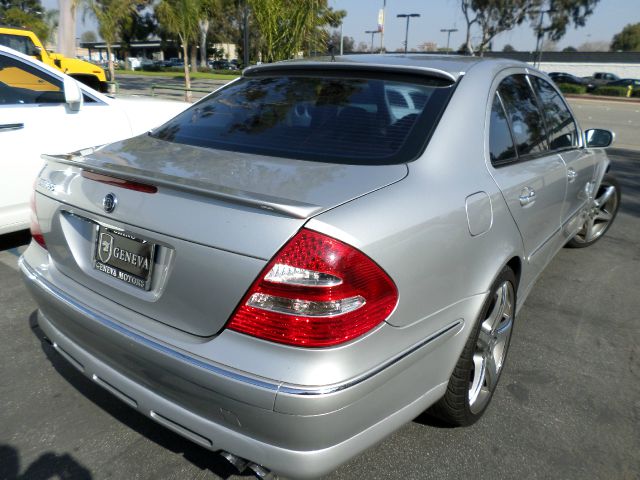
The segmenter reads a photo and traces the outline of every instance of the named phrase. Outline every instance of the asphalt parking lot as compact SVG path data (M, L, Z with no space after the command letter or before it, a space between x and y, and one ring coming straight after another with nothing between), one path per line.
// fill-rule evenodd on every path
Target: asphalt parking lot
M500 385L485 417L471 428L448 429L423 414L379 444L360 455L328 477L335 479L440 479L481 478L640 479L640 294L640 153L612 149L613 169L623 188L622 208L608 235L591 248L561 251L543 274L517 319L510 354ZM45 342L36 322L35 306L22 283L16 264L28 234L0 237L0 327L3 339L0 357L0 479L243 479L223 458L181 438L126 406L74 369Z

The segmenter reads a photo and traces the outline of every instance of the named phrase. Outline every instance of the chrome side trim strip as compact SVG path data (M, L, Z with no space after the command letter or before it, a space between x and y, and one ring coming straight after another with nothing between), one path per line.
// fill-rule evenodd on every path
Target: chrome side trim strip
M338 392L354 386L367 380L412 354L421 348L438 339L450 333L457 333L457 328L464 324L464 319L458 319L450 324L397 355L360 376L343 383L326 386L311 387L307 386L286 385L280 382L270 382L245 375L202 361L150 339L114 321L102 314L79 302L47 281L20 257L18 264L24 275L37 286L68 307L108 328L113 330L151 349L220 376L256 387L290 395L305 396L325 395Z

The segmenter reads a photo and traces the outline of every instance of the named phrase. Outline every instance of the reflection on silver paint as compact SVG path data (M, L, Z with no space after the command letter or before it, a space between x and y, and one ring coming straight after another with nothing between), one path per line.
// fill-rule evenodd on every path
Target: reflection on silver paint
M58 289L38 275L21 257L19 261L19 265L22 271L28 278L57 299L78 312L127 337L150 348L216 374L257 387L293 395L307 396L312 395L324 395L338 392L363 382L372 377L433 341L450 332L455 333L460 329L464 322L461 318L442 329L362 376L340 384L330 386L314 387L284 385L279 382L271 382L244 375L204 362L161 344L137 333L113 321L105 316L82 304ZM454 331L457 327L461 327Z

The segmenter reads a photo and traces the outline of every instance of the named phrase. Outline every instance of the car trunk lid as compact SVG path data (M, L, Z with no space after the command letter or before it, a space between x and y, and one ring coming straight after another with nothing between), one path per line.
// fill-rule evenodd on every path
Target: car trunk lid
M237 153L169 143L145 135L98 149L62 156L51 156L37 183L37 201L38 215L54 265L59 271L120 304L172 327L200 336L213 336L224 326L243 295L270 258L295 234L310 217L400 180L407 175L405 164L374 166L340 165ZM98 251L102 233L124 249L137 250L130 241L147 242L155 247L150 276L146 285L135 284L96 268L101 261ZM95 180L95 175L104 175L157 187L157 192L150 193ZM105 212L103 201L109 193L117 198L116 208L110 213ZM136 275L138 269L126 267Z

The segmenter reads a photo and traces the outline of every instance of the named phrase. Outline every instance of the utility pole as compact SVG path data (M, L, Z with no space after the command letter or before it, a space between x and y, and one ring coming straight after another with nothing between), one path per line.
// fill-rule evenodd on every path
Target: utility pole
M450 39L451 33L456 32L459 30L455 28L450 28L452 29L443 29L439 30L442 32L446 32L447 34L447 44L446 48L448 54L449 53Z
M374 35L381 32L378 30L368 30L364 32L371 35L371 53L373 53L374 45Z
M386 0L383 0L383 7L379 15L379 19L380 41L380 53L385 53L384 44L384 27L386 11Z
M398 13L397 18L406 18L405 40L404 44L405 44L404 54L406 55L408 50L408 38L409 24L410 18L420 17L420 14L414 13L410 13L412 14L399 14Z
M342 56L344 52L343 51L344 44L343 29L343 24L341 21L340 26L340 46L339 53L340 51L340 56Z
M245 0L243 16L244 32L243 60L244 68L248 68L250 60L249 51L249 43L248 20L248 0Z
M75 42L76 23L75 14L76 9L72 0L59 0L59 14L58 41L57 50L64 55L71 58L75 58L76 55Z
M548 14L556 11L553 9L546 10L541 10L540 13L539 22L537 30L536 53L536 61L534 64L535 67L539 68L540 66L542 55L542 41L544 36L543 29L543 22L544 14Z

